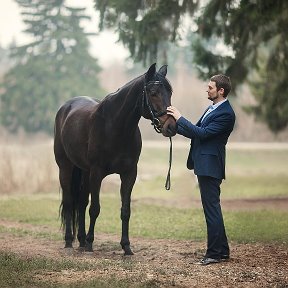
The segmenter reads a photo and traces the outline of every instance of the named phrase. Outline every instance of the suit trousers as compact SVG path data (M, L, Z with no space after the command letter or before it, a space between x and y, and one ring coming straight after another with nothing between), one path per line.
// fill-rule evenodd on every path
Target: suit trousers
M208 176L197 176L200 189L201 197L202 204L206 221L207 229L207 249L205 257L220 259L222 255L229 255L229 247L226 235L222 213L220 202L220 186L223 180Z

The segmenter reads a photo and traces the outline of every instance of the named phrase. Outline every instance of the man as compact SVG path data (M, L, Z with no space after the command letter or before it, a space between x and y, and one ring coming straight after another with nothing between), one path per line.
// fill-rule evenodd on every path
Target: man
M182 116L180 112L175 107L171 106L167 108L167 114L171 115L175 118L177 125L177 133L191 139L191 146L187 162L187 169L193 169L197 176L201 195L201 199L207 226L207 248L205 256L198 264L205 265L216 263L229 259L230 253L224 225L220 202L220 185L225 176L225 147L229 137L233 129L235 121L235 114L227 98L231 88L231 83L229 77L222 75L215 75L210 80L207 91L208 97L213 103L204 113L198 122L194 125Z

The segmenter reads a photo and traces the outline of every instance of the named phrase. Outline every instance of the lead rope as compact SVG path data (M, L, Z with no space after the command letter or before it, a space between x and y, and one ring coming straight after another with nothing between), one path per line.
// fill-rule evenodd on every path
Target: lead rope
M144 98L145 98L147 107L148 107L150 115L152 116L152 121L151 126L152 124L154 128L157 133L161 133L161 131L155 121L156 120L160 123L157 117L156 118L149 103L149 98L144 96L147 96L146 85L144 87L142 101L142 107L144 107ZM172 163L172 139L173 138L169 137L170 142L169 161L169 167L167 175L166 180L165 186L166 190L170 190L171 186L171 182L170 175Z
M171 186L170 174L171 170L172 162L172 139L173 138L169 137L170 143L169 159L169 167L166 180L165 186L166 190L170 190Z

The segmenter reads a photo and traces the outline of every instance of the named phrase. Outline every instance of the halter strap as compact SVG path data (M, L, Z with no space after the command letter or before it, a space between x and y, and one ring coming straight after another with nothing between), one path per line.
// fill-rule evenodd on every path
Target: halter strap
M162 85L164 84L160 81L156 80L157 81L149 81L145 86L144 84L144 89L142 99L143 99L142 104L142 108L144 111L144 101L149 110L149 112L151 116L152 119L150 120L152 121L151 125L153 125L155 130L157 133L161 133L161 129L160 131L161 125L160 120L157 118L167 114L166 110L164 111L155 111L155 110L148 96L147 91L147 86L152 85Z

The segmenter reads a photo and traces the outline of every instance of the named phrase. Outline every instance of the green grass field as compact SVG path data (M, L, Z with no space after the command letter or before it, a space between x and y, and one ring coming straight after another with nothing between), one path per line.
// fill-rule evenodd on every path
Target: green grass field
M139 180L136 182L132 196L131 236L199 240L204 240L206 236L205 225L202 209L191 207L173 207L173 202L182 197L185 201L186 197L199 200L199 193L193 173L185 168L187 149L175 147L173 152L172 187L171 191L166 191L164 186L168 165L168 149L162 148L150 148L144 147L139 164ZM254 151L230 150L227 154L227 179L222 185L222 199L242 199L288 197L288 172L286 168L288 161L288 154L286 150L266 150ZM274 241L284 243L288 240L287 227L288 211L260 209L248 211L234 209L233 211L223 211L228 233L231 240L238 242L265 242ZM57 239L62 238L57 229L60 225L59 216L59 207L61 195L58 191L47 194L33 194L1 196L0 209L0 219L4 219L36 225L47 225L55 229L55 235L35 235ZM101 194L101 212L96 226L96 230L107 233L120 234L120 207L119 184L105 181ZM20 231L16 229L13 233L25 233L25 228ZM160 206L163 201L169 205ZM1 231L7 228L0 227Z
M180 199L199 199L199 192L192 172L187 170L185 166L188 148L174 148L172 172L171 176L172 186L171 191L166 191L164 186L168 165L168 148L150 148L144 147L139 164L139 178L135 185L132 197L132 214L130 222L130 238L139 237L201 241L206 241L206 227L202 209L191 206L182 208L178 205L172 206ZM288 150L229 150L227 154L227 179L222 186L222 199L256 199L263 198L288 197L288 172L287 168L288 158ZM33 193L0 195L0 220L18 223L15 227L8 227L0 224L0 236L9 233L16 236L27 236L48 239L53 241L62 239L62 235L60 230L59 209L61 195L57 187L49 193ZM259 243L288 244L288 211L275 209L260 209L245 210L236 208L223 211L229 240L236 243ZM49 260L41 257L33 258L24 258L9 252L0 251L0 287L53 287L53 283L37 282L30 276L40 270L47 271L61 271L67 269L81 271L86 269L88 264L64 259L60 260ZM119 235L119 241L121 232L119 184L117 178L104 181L101 196L101 212L96 224L95 232L109 233ZM112 276L104 280L96 278L92 281L70 284L56 285L61 287L158 287L155 283L145 282L137 285L128 278L121 282ZM40 229L30 229L44 226L48 228L44 231ZM93 264L89 264L89 269L93 269Z
M132 215L130 223L130 232L131 236L155 238L178 239L183 239L195 241L204 241L206 236L205 224L202 209L184 209L142 204L140 201L132 204ZM255 211L224 211L224 216L227 230L230 240L241 243L258 242L271 242L288 243L288 235L287 226L288 212L273 210L257 210ZM23 198L2 200L0 206L0 218L27 224L38 225L50 227L52 232L33 232L33 236L51 239L60 240L62 236L59 230L60 224L58 216L59 201L51 195L50 198L46 196L40 197L36 199L32 196ZM120 208L120 204L116 197L108 196L103 195L101 203L101 213L97 221L96 227L96 231L121 235ZM31 235L31 231L24 228L6 228L0 225L0 232L9 232L19 235Z
M226 180L223 181L221 199L227 199L260 198L288 196L288 150L228 150L226 157ZM140 178L143 173L147 180L137 183L133 194L135 198L148 197L173 198L186 195L190 195L199 199L199 192L195 187L196 184L193 172L186 169L186 160L188 152L188 148L179 148L175 147L173 150L173 160L171 176L172 182L172 190L166 193L164 187L168 166L168 144L166 148L144 148L141 156L139 168Z

